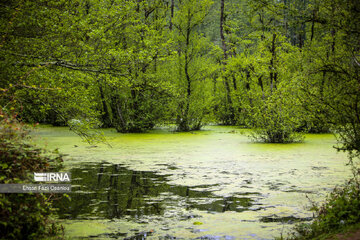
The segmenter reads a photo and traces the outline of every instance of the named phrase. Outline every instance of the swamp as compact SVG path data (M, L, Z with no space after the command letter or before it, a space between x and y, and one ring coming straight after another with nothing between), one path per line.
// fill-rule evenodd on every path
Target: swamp
M160 129L142 134L126 134L120 135L114 130L104 130L112 148L105 145L95 147L85 143L75 134L63 127L41 127L33 133L40 142L50 147L58 147L61 152L69 154L64 164L64 170L72 173L72 192L69 199L64 198L54 204L58 211L59 218L63 221L67 235L74 237L103 238L134 237L140 234L147 234L154 238L171 239L175 238L232 239L271 239L286 233L293 224L312 220L311 201L320 202L338 184L342 184L352 173L346 164L348 160L345 154L337 152L332 146L337 142L332 134L307 134L304 143L282 144L268 144L251 142L246 136L246 130L234 127L218 126L209 126L200 131L187 133L176 133Z
M360 1L356 0L2 0L0 4L0 239L231 239L266 239L289 240L332 239L342 234L360 234ZM62 180L50 176L66 176Z

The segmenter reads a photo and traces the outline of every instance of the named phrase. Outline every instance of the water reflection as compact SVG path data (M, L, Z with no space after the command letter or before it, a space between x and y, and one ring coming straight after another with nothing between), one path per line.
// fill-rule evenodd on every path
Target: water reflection
M92 148L81 142L77 136L69 134L67 129L57 128L45 128L39 131L48 140L50 148L60 147L61 152L69 154L64 164L73 174L72 184L74 185L71 202L65 199L58 202L59 212L65 223L66 234L70 239L92 237L96 239L136 236L154 231L151 238L156 239L166 236L181 237L185 239L194 239L201 237L230 235L240 239L260 239L273 238L287 231L292 223L309 220L312 215L308 198L317 203L322 202L336 184L342 184L344 179L351 177L351 171L345 166L346 155L338 153L331 147L336 141L331 135L309 135L303 144L264 144L250 143L245 135L228 133L235 128L211 126L208 131L170 134L162 131L143 134L119 134L106 129L106 135L114 147L110 149L100 146ZM202 221L202 226L193 224ZM99 163L99 159L107 162Z
M202 185L190 187L166 184L168 175L158 175L154 172L146 171L134 171L126 168L119 164L111 164L103 162L101 163L82 163L81 166L73 166L71 170L73 190L69 195L71 199L65 198L56 201L55 206L58 210L60 218L67 219L95 219L134 218L138 219L143 216L158 215L164 215L165 208L181 208L187 210L196 209L211 212L221 212L230 211L241 212L249 209L252 205L252 200L247 197L220 197L215 195L210 191L201 189L206 189L210 185ZM191 216L180 216L185 220Z

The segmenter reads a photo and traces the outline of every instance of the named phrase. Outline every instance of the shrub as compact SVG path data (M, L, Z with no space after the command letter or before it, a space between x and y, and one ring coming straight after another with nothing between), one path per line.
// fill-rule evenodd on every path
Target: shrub
M254 128L250 136L250 137L256 141L270 143L284 143L299 142L303 140L303 133L296 131L300 123L300 117L295 114L296 110L292 109L284 108L283 105L276 102L272 102L268 100L266 103L261 106L255 107L251 110L250 119L248 125Z
M319 207L314 206L314 210L316 210L317 215L314 221L310 224L301 224L296 226L292 235L289 239L313 239L322 234L333 233L337 232L347 227L360 222L360 181L359 172L357 171L354 178L350 180L342 187L335 188L330 194L325 203Z
M31 183L31 173L36 172L40 172L59 169L62 161L62 156L56 152L49 154L31 144L27 128L16 120L15 116L9 116L0 110L0 184L23 183ZM0 229L1 237L5 239L38 239L46 236L59 234L62 227L58 226L51 218L52 210L51 205L54 195L50 194L29 194L4 193L0 195Z

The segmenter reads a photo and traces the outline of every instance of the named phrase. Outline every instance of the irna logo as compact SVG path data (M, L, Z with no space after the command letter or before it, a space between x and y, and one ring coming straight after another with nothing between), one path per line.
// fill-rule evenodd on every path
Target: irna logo
M70 182L70 173L62 172L56 172L58 173L53 172L51 173L34 173L34 181L39 182Z

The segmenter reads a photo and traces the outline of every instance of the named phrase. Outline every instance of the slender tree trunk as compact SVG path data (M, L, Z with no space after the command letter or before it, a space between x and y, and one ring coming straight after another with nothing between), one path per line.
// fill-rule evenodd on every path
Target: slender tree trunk
M261 75L258 79L258 83L261 88L262 94L262 99L265 100L265 94L263 84L262 77Z
M250 92L251 88L250 84L250 80L251 74L250 76L250 71L249 69L245 69L246 76L246 80L245 89L248 91L246 92ZM252 107L252 97L251 99L250 95L248 95L250 104Z
M275 69L275 63L274 63L276 56L276 34L273 34L272 44L271 48L271 52L272 56L270 62L270 83L271 93L273 92L273 88L275 88L276 89L277 73Z
M224 31L225 19L226 21L225 12L225 0L221 0L220 19L220 35L222 48L224 56L224 61L222 62L223 66L223 72L225 72L225 68L228 57L227 47L225 39ZM226 108L230 111L230 115L226 117L226 124L234 124L235 122L235 117L231 96L231 92L229 80L227 76L224 76L224 81L226 92L226 96L227 104Z
M117 96L113 96L111 99L111 104L113 116L113 124L117 131L120 132L124 133L127 132L127 125L122 112L119 101Z
M221 0L221 4L220 19L220 34L222 46L224 57L225 62L227 59L227 48L225 40L224 30L225 18L224 7L225 9L225 0Z
M191 81L188 70L188 57L186 54L185 59L185 74L187 82L187 90L186 101L186 105L185 109L184 118L183 120L185 124L185 129L182 130L188 131L190 126L189 125L188 117L190 105L191 87Z
M315 23L316 14L316 10L314 8L313 13L312 19L311 32L311 36L310 40L312 43L314 35Z
M288 8L287 0L282 1L284 2L284 7L285 5L284 12L284 25L285 35L288 39L289 36L288 31L288 12L287 8Z
M332 41L331 48L331 52L334 53L335 51L335 40L336 32L335 27L332 27L331 31ZM331 12L332 18L333 20L335 13L335 11L336 7L334 3L333 2L331 6L332 14Z
M232 79L233 85L235 92L237 90L237 86L236 79L233 73L232 75Z
M170 22L169 29L172 30L173 26L174 9L174 0L171 0L170 13L171 11L170 15L171 13L170 18Z
M304 21L304 17L301 17L301 22L299 34L299 48L301 49L304 45L306 38L306 22ZM306 5L306 0L303 0L302 3L301 10L304 11L305 11Z
M112 126L112 122L110 116L107 104L106 104L104 91L102 87L102 84L99 78L97 81L99 89L100 95L101 100L103 109L103 113L101 117L102 117L102 121L104 125L104 127L110 127Z
M188 27L186 37L185 56L185 61L184 70L187 83L187 90L186 101L185 110L180 128L181 131L186 131L190 130L190 128L188 118L189 110L190 106L191 86L191 79L189 73L189 61L188 50L190 42L190 35L191 31L190 27Z

